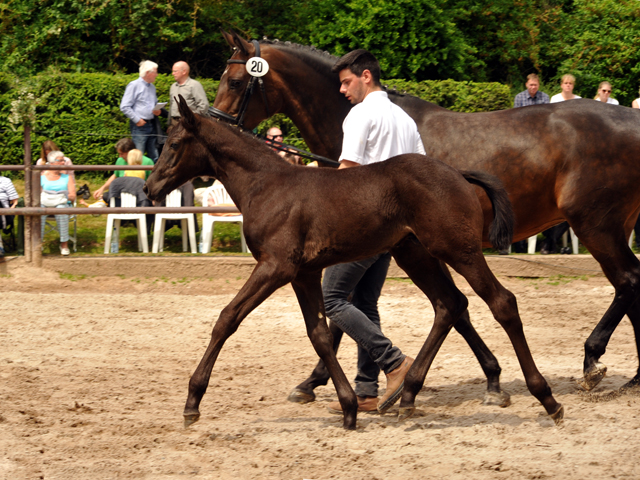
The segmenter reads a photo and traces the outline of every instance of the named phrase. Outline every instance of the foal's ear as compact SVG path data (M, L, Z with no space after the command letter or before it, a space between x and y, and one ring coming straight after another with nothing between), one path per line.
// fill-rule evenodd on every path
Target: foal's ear
M176 100L178 104L179 111L181 115L183 127L190 131L194 131L196 126L196 119L194 114L188 106L186 101L182 95L180 94Z
M238 49L241 53L245 55L249 55L249 48L251 47L250 43L245 40L237 34L234 30L230 30L230 32L225 32L223 29L222 33L227 42L230 46Z

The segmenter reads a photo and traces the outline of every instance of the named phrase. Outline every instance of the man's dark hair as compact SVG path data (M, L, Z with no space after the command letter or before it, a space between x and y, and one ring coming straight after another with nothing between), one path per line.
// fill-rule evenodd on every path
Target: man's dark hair
M368 51L363 49L359 49L350 52L341 57L332 68L332 73L338 73L345 69L349 69L354 74L359 77L360 77L365 70L370 70L375 85L380 86L380 66L378 61L374 55Z
M131 150L136 149L135 144L131 138L122 138L116 143L115 147L117 151L125 152L129 152Z

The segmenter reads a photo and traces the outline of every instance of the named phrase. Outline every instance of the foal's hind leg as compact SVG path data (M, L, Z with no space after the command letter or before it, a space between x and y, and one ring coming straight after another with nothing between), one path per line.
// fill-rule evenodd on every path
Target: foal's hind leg
M358 404L356 396L337 360L336 354L333 348L329 331L326 320L323 296L320 282L321 272L300 273L292 283L304 317L308 335L315 349L329 372L335 386L338 397L344 413L343 425L347 429L355 429Z
M207 389L212 370L218 355L225 342L237 329L244 318L267 298L277 289L289 282L292 275L284 271L276 265L260 261L256 266L250 277L232 301L222 311L213 328L210 342L204 355L189 382L189 391L183 415L185 427L190 425L199 419L199 405Z
M522 323L518 311L515 296L501 285L488 267L481 251L468 255L462 258L458 257L447 258L447 262L468 281L473 290L486 302L495 318L505 330L514 348L525 378L528 389L542 404L547 412L558 425L561 421L563 416L563 407L553 398L549 385L537 369L524 335Z

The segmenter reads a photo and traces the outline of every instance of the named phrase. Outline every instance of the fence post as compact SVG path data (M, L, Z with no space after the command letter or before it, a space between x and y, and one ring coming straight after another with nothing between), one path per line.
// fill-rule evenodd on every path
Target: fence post
M31 151L31 126L25 122L24 127L24 168L25 206L33 206L32 201L32 185L31 180L32 176ZM24 223L25 232L24 233L24 249L25 261L29 263L33 261L32 252L33 252L32 243L32 216L26 216Z
M42 267L42 249L41 216L31 216L32 259L34 266L38 267ZM41 171L31 171L31 185L32 207L40 207L40 181Z

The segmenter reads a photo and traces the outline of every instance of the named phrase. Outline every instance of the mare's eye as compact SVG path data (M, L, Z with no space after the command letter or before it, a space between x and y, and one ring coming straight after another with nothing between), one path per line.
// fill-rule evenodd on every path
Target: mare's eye
M230 89L239 89L242 85L242 80L231 80L230 79L229 84Z
M177 150L178 146L178 144L177 143L173 143L170 145L171 149L176 150Z

